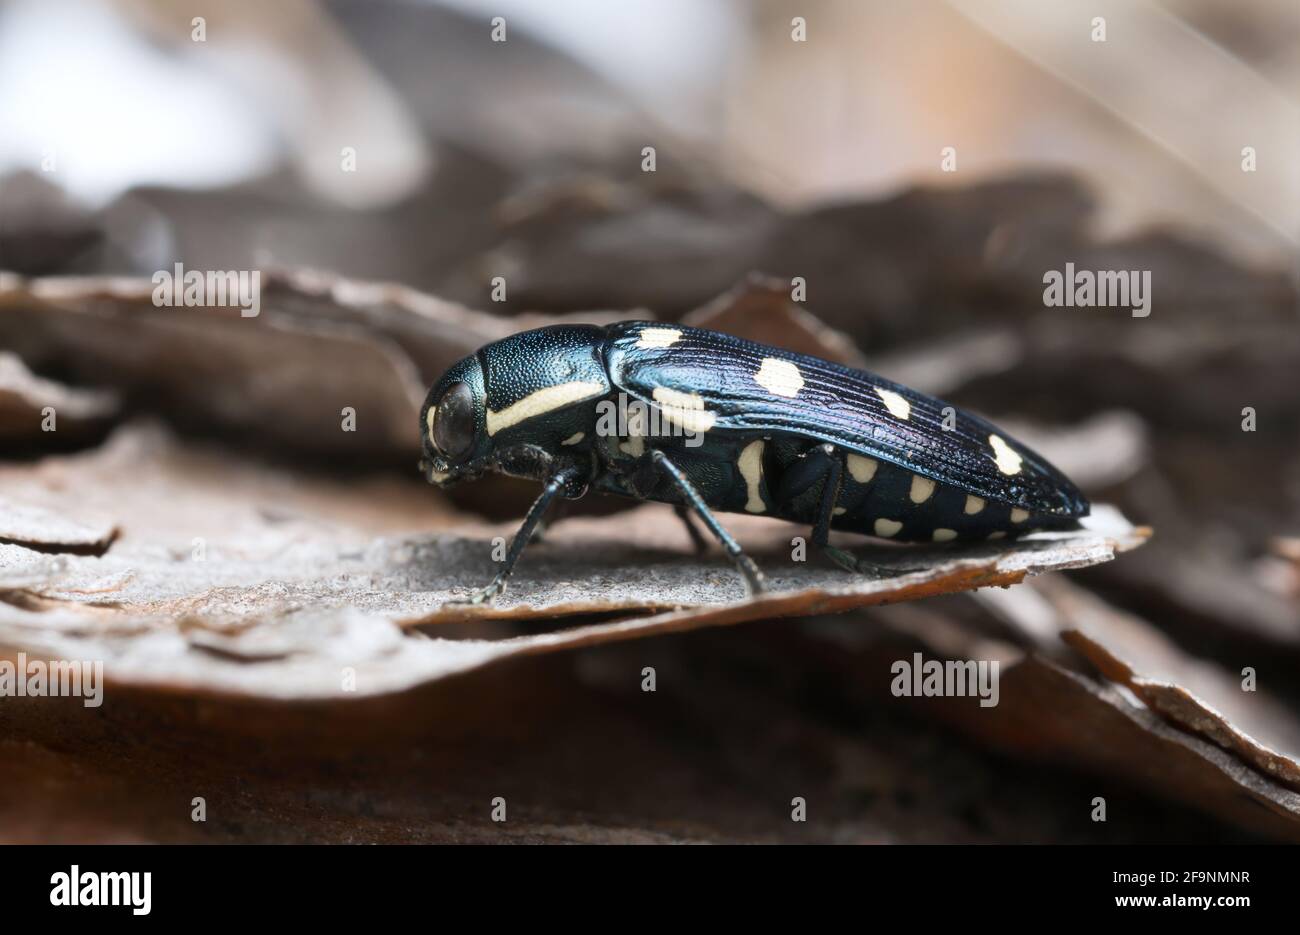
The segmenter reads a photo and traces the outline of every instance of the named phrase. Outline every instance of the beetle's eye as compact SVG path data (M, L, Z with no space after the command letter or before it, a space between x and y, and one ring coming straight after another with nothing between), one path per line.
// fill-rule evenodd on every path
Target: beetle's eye
M443 396L437 407L433 427L433 443L440 452L449 459L456 459L467 453L473 446L475 434L474 404L472 391L466 383L461 382L451 386Z

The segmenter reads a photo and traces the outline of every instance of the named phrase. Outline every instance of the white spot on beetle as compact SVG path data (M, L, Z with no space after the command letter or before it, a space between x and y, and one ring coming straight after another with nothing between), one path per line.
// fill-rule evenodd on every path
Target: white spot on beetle
M426 416L426 422L429 440L433 439L434 428L437 406L430 406Z
M683 337L680 329L654 327L642 329L635 347L642 348L668 348Z
M631 436L627 440L619 442L619 449L624 453L635 458L639 458L645 453L645 446L644 439L640 436Z
M759 369L754 376L757 383L775 395L792 398L804 387L804 379L797 366L789 361L773 357L763 358Z
M833 516L838 516L843 515L848 511L843 507L838 506L833 508L832 513Z
M1022 523L1028 518L1029 514L1026 510L1019 508L1013 508L1010 512L1010 521L1017 524Z
M994 460L999 470L1003 473L1009 475L1018 474L1022 468L1022 456L1016 452L999 436L995 434L989 436L989 443L994 451Z
M910 404L906 399L896 392L876 387L875 391L891 414L902 420L908 420L910 416Z
M944 528L936 528L933 532L933 541L938 542L946 542L956 539L957 535L955 530Z
M967 495L965 502L964 511L965 515L975 515L981 512L985 506L985 500L977 496L971 495Z
M602 394L606 390L603 383L591 381L572 381L539 389L497 412L489 410L486 414L486 426L489 437L518 423Z
M644 406L638 406L629 413L627 422L628 438L619 443L619 450L637 459L645 453L645 443L644 438L646 434L645 418L647 410Z
M684 392L665 387L656 387L653 392L653 398L660 407L663 418L689 432L703 433L711 429L716 421L717 414L705 409L704 399L697 394Z
M878 464L876 460L855 454L848 454L847 459L847 467L852 478L858 483L865 484L871 481L878 468Z
M922 477L919 475L914 475L912 479L910 493L910 498L913 503L918 504L924 503L933 494L935 487L935 482L930 479Z
M566 446L575 445L583 440L585 436L584 432L579 431L561 442L561 445Z
M880 518L874 522L873 529L877 536L888 538L893 536L899 532L902 528L903 523L893 520L884 518Z
M738 459L738 468L746 483L748 498L745 506L746 512L757 513L764 512L765 506L760 490L762 478L762 457L766 442L757 440L744 447Z
M1004 531L996 531L987 536L988 540L996 540L1005 538L1006 534Z

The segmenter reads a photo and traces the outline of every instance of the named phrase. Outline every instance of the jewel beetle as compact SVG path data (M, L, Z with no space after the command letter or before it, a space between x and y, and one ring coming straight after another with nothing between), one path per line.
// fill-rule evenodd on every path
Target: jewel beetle
M517 334L487 345L454 365L430 390L421 410L422 470L429 482L445 487L492 471L539 481L544 486L513 539L499 574L468 601L475 604L498 595L554 498L578 498L588 490L675 505L699 546L704 539L691 522L693 513L725 548L753 594L763 589L763 575L717 518L716 513L757 514L812 526L811 542L846 569L863 570L865 564L827 542L831 529L901 541L945 542L997 539L1033 530L1075 528L1090 506L1075 485L1051 464L1003 431L977 416L863 370L702 329L655 322L631 321L608 325L556 325Z

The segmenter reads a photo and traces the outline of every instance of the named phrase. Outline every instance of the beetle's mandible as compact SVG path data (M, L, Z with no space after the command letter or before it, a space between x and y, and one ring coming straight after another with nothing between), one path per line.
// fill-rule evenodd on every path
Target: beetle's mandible
M859 571L862 563L827 542L831 529L896 540L937 542L996 539L1036 529L1074 528L1090 507L1075 485L1045 460L982 418L861 370L713 332L671 324L630 321L608 326L564 325L524 332L492 343L454 365L431 389L420 413L424 474L442 487L492 471L541 481L543 489L511 543L504 565L493 581L469 599L475 604L498 595L554 497L577 498L589 490L673 504L689 525L692 512L726 548L752 593L762 590L763 575L714 515L720 512L752 513L812 525L811 541L839 565Z

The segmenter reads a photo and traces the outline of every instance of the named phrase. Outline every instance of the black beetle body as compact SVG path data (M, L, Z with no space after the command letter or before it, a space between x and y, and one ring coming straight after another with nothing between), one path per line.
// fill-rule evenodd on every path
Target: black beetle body
M761 589L761 575L712 513L750 513L813 525L812 541L845 567L861 567L848 553L826 546L830 529L905 541L984 540L1045 528L1073 528L1088 511L1088 503L1071 482L1047 462L987 421L864 371L714 332L663 323L625 322L609 326L557 326L526 332L492 343L452 367L430 391L420 415L428 480L443 486L491 471L540 480L546 485L514 541L504 569L475 601L496 595L553 497L579 497L588 489L673 504L698 515L733 556L752 591Z

